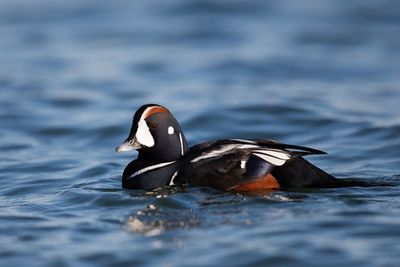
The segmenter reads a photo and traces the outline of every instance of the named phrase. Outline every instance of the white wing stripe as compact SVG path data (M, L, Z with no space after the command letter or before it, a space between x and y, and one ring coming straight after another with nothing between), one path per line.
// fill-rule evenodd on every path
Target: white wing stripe
M280 159L285 160L287 160L291 158L289 154L283 151L279 151L263 150L255 150L252 152L259 153L270 156Z
M167 162L161 163L154 165L149 166L144 168L137 171L128 177L131 178L135 177L137 176L148 171L160 168L171 164L175 162L176 161L170 161L172 162Z
M250 149L257 148L262 149L262 147L255 145L249 145L245 144L247 145L239 145L238 144L237 149Z
M224 153L237 147L238 145L234 144L236 145L227 145L219 149L212 151L208 153L202 154L202 155L191 160L190 162L194 163L200 161L200 160L209 158L216 157Z
M252 144L256 144L256 142L251 140L239 139L229 139L229 140L245 143Z
M283 165L286 161L287 160L280 159L263 154L255 153L252 154L256 156L257 156L271 164L276 165L274 166L279 166Z
M221 148L205 153L191 160L192 163L194 163L204 159L206 159L220 156L229 151L236 149L238 150L243 149L250 149L253 154L258 156L273 164L278 166L283 165L285 161L291 159L290 153L286 151L277 149L271 149L265 148L255 145L246 144L242 145L238 144L231 144L220 147Z

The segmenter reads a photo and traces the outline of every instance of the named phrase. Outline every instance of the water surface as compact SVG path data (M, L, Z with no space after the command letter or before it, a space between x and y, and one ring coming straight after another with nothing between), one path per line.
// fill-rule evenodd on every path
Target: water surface
M400 47L400 5L398 1L198 1L192 0L156 1L97 1L3 0L0 5L0 266L262 266L397 266L400 261ZM329 155L309 157L312 162L340 178L354 178L393 183L393 187L384 187L306 190L295 192L278 192L263 196L244 196L203 188L181 188L157 190L152 192L122 190L120 181L123 168L136 154L117 155L113 149L127 136L133 112L144 103L160 103L170 108L181 123L190 144L218 138L268 138L324 150Z

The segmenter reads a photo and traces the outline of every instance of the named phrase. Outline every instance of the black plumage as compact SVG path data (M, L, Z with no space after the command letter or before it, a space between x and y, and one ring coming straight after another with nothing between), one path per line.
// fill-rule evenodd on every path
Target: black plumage
M117 151L125 151L137 149L139 153L138 158L128 164L123 173L122 186L128 189L150 189L170 185L186 183L201 186L207 186L223 190L254 189L275 189L313 187L337 187L348 186L349 184L326 173L303 158L305 156L315 154L325 154L325 152L307 147L285 144L265 139L246 140L234 139L211 141L195 145L189 149L185 137L179 124L168 109L162 106L154 104L150 104L141 107L134 115L130 134L123 144L117 148Z

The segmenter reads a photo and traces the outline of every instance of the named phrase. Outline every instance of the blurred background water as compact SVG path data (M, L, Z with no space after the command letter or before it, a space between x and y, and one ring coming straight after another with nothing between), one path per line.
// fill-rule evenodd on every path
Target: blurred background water
M0 266L249 266L398 266L400 258L400 2L393 0L323 1L257 0L230 1L192 0L105 1L1 0L0 8ZM127 136L133 112L144 103L158 103L169 107L180 122L191 145L205 140L230 137L243 138L264 137L328 151L328 156L310 158L312 162L341 178L351 177L392 182L393 187L354 188L278 192L264 196L243 196L202 188L190 188L149 192L122 190L120 182L122 169L136 154L116 155L113 149Z

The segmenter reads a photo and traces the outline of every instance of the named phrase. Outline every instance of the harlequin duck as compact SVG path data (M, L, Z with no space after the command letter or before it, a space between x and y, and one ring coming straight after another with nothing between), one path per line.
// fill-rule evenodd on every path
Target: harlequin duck
M285 144L265 139L256 139L252 140L234 139L211 141L196 145L189 148L180 125L168 109L160 105L154 104L147 104L138 109L134 116L129 136L115 151L120 152L128 151L136 149L139 153L138 157L127 165L122 175L122 187L128 189L152 189L168 185L183 184L190 184L237 192L246 192L276 190L291 188L302 188L311 187L315 188L340 187L349 185L345 181L333 177L304 159L302 156L327 153L311 148L301 146Z

